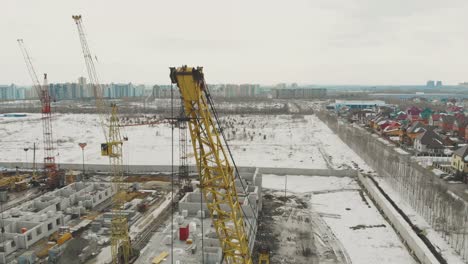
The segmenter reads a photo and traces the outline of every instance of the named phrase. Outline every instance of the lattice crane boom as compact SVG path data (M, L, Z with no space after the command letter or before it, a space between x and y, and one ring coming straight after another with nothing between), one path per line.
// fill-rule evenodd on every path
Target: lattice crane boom
M78 31L83 54L85 62L89 80L90 85L92 86L93 94L96 104L97 112L99 116L101 127L107 143L108 139L107 122L106 120L108 112L103 101L103 88L99 78L89 46L87 40L84 30L81 18L81 14L76 16L72 16L77 26Z
M105 138L105 143L101 143L101 155L109 157L109 161L112 172L112 179L116 193L113 197L113 216L111 226L111 245L112 261L114 264L121 263L128 263L132 254L130 239L128 232L128 225L127 218L123 211L123 207L126 201L126 194L123 171L122 150L123 141L120 131L119 121L116 104L111 103L111 110L109 115L103 100L103 89L98 77L92 54L91 54L82 23L81 15L73 16L72 17L76 23L90 83L92 85L97 109L99 115L101 127ZM110 120L107 126L107 119Z
M176 83L179 88L188 120L188 124L197 166L200 172L200 182L203 194L215 228L223 249L224 257L227 263L234 263L251 264L252 262L244 218L236 188L234 169L224 148L215 120L210 112L210 106L207 97L203 71L201 67L193 68L185 66L178 68L171 68L170 76L172 83Z
M44 165L44 170L47 177L47 184L50 189L54 189L61 186L60 178L58 174L58 170L55 158L55 150L52 125L51 97L49 93L49 89L47 79L47 74L44 74L44 82L42 87L40 83L29 53L24 44L23 39L18 39L17 41L24 58L30 77L33 83L33 86L41 103L42 123L43 131Z
M33 83L33 86L36 91L37 95L41 101L42 103L42 88L37 74L34 67L33 68L32 60L27 49L26 48L23 39L17 39L19 46L26 64L29 75Z

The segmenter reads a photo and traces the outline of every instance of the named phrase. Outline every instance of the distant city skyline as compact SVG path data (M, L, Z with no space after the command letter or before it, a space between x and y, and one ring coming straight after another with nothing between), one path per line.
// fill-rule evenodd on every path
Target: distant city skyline
M2 48L0 52L0 83L31 84L16 39L22 38L29 49L38 73L48 72L50 82L62 83L86 72L76 28L71 16L81 13L92 51L98 59L97 67L103 83L131 81L144 84L169 83L169 66L178 66L183 64L204 66L208 83L257 83L265 85L284 82L291 83L324 85L328 84L383 85L423 84L428 80L441 80L446 84L457 84L468 80L468 55L466 51L468 44L468 0L402 0L386 1L364 0L348 1L344 0L252 1L243 0L226 2L211 0L198 2L190 1L162 1L144 0L136 2L119 0L47 1L26 0L22 1L6 0L2 3L3 14L0 18L0 30L2 34Z

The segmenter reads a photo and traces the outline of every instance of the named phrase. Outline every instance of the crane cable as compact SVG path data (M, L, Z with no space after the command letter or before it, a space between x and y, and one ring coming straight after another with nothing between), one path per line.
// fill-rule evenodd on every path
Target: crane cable
M174 260L173 256L174 248L173 250L174 244L174 204L174 152L174 122L171 122L171 262L172 264ZM173 100L173 84L171 84L171 119L175 118L174 117Z
M205 94L211 109L216 122L216 124L215 124L219 131L223 139L234 167L235 173L235 177L239 179L240 182L245 193L247 194L247 189L244 183L243 182L234 159L231 150L224 134L224 132L220 125L217 110L215 109L213 100L209 91L208 85L206 83L204 79L203 78L203 82L205 83ZM253 226L246 216L245 210L240 206L241 209L245 218L246 218L250 228L249 227L249 232L251 232L253 227ZM257 214L256 212L252 206L249 199L249 206L252 210L255 219L259 219L257 218ZM246 199L248 200L247 196Z
M211 110L212 110L213 115L216 122L214 122L211 120L213 127L217 128L221 135L222 139L223 139L234 167L235 173L234 177L239 179L245 194L247 193L247 189L241 178L236 164L233 157L232 152L227 142L223 131L220 125L217 111L214 106L214 104L207 85L203 78L203 83L205 83L205 87L204 92ZM246 215L246 213L243 207L239 206L242 212L243 217L249 226L249 235L246 240L249 240L250 236L253 232L254 227L252 223ZM258 219L257 214L251 204L249 199L246 197L249 202L248 204L252 211L254 219ZM202 122L198 116L196 118L198 123ZM201 131L207 136L206 131ZM201 176L201 167L200 169L199 174ZM224 258L224 254L222 257ZM202 183L199 184L202 185ZM202 201L199 202L202 203ZM223 251L224 253L224 248Z

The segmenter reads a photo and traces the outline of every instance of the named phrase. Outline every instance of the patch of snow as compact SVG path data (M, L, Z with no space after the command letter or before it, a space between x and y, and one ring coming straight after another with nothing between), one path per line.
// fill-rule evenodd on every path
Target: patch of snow
M220 118L225 121L235 120L234 128L228 128L224 130L237 165L242 166L276 167L312 168L325 169L330 167L337 169L353 167L356 163L362 170L371 170L364 162L321 121L316 116L306 115L301 118L294 118L290 115L279 115L273 116L251 115L246 116L234 115ZM85 163L100 164L108 164L108 158L100 156L100 145L104 140L98 116L93 114L54 114L53 119L54 138L58 141L56 147L58 155L56 159L58 163L73 163L82 164L82 153L78 142L86 142L87 146L84 151ZM171 157L172 139L174 140L174 150L175 164L178 164L178 131L176 130L172 138L170 125L164 123L153 126L136 126L124 127L121 132L123 136L128 136L129 140L124 143L123 156L124 164L139 165L164 165L171 164ZM25 162L27 156L28 162L32 163L32 151L25 152L23 148L28 147L32 150L32 144L36 141L36 162L41 162L43 156L41 114L31 114L26 117L18 118L0 118L0 127L2 150L0 154L0 160L4 162ZM193 153L190 139L189 138L188 161L193 164Z
M311 201L314 209L327 214L338 214L342 218L323 218L343 245L351 258L352 263L378 263L382 264L386 263L390 264L399 263L417 263L410 255L392 228L379 213L372 203L368 207L363 201L361 196L356 192L342 192L340 193L331 193L316 195L312 195ZM355 227L360 225L365 226L377 226L384 225L384 227L365 228L353 230L351 227ZM365 196L368 201L370 202L369 198Z
M441 170L436 168L432 170L434 174L438 175L436 176L442 176L440 175L444 174L446 173Z
M454 251L446 241L435 231L430 226L425 220L425 219L416 212L412 208L406 201L402 199L400 195L396 192L393 189L384 179L377 177L374 178L379 182L380 186L405 213L411 220L413 224L414 224L425 231L426 235L433 245L434 245L438 248L440 252L447 261L447 263L454 264L462 264L464 263L460 256L454 252Z
M400 154L409 155L409 153L402 149L398 147L394 148L395 151Z
M285 190L285 183L287 187L287 191L297 193L304 193L317 191L330 190L355 189L358 189L359 187L354 179L349 177L306 176L293 176L289 175L281 176L269 174L263 174L262 179L262 187L265 188L277 190Z
M351 259L352 263L378 263L383 264L406 263L416 263L391 227L380 214L367 196L363 194L369 205L366 204L358 191L359 186L353 178L341 177L297 176L288 176L288 192L299 193L305 193L320 192L320 194L312 194L310 199L311 211L325 216L322 218L327 224L335 235L340 241ZM285 176L269 175L263 175L263 187L280 190L284 190ZM349 191L350 187L355 190ZM337 216L335 217L325 217L327 216ZM365 226L360 229L359 226Z

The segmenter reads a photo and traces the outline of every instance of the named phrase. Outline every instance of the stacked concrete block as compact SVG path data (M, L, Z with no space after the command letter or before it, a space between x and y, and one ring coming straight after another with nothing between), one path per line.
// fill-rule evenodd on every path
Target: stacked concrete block
M71 219L71 214L86 214L86 209L91 204L94 206L109 198L114 193L110 184L103 184L76 182L65 187L43 195L31 201L22 204L3 213L3 225L5 229L3 245L0 245L0 264L7 263L7 256L19 249L27 249L42 238L47 238L53 233L57 231ZM92 202L95 197L97 202Z

